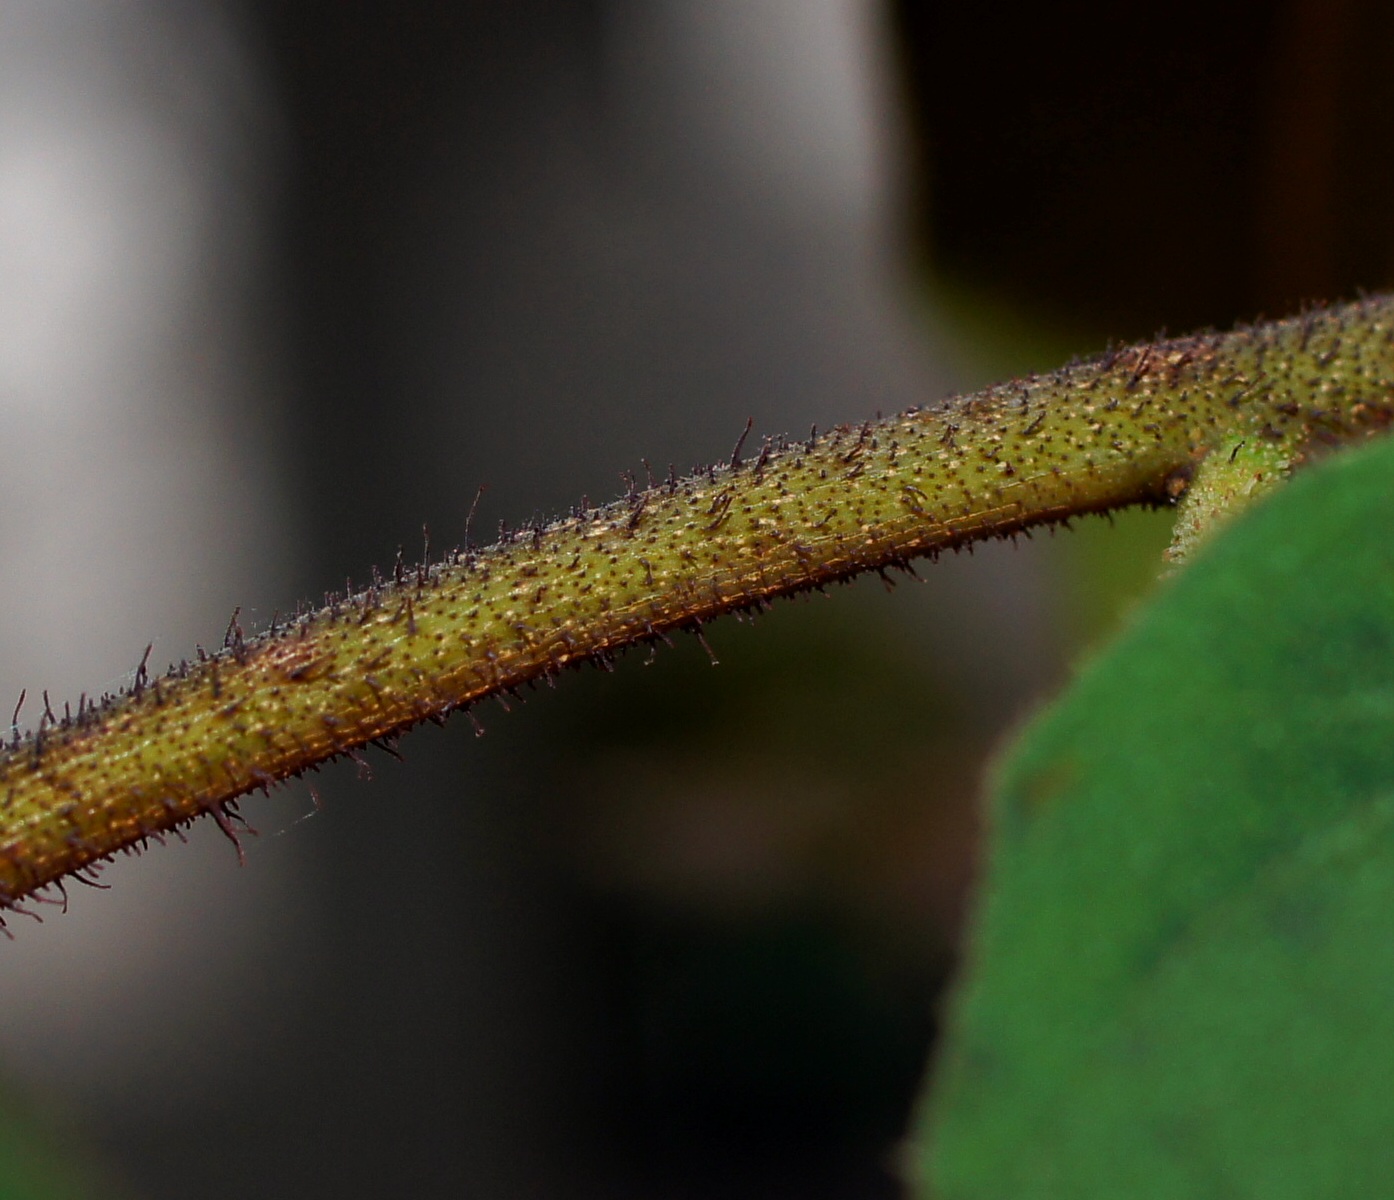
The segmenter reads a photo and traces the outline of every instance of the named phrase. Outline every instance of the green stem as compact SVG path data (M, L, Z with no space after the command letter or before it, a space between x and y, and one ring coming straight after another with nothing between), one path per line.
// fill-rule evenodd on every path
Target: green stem
M233 832L226 807L237 798L346 752L570 666L807 588L1080 514L1175 500L1211 450L1240 443L1280 447L1283 461L1297 461L1315 446L1362 436L1394 421L1394 298L1378 298L1276 324L1134 347L1050 374L988 389L945 406L838 429L804 443L768 443L747 459L633 493L630 497L434 565L399 568L394 579L246 641L234 623L223 651L153 680L141 670L132 689L57 719L51 713L0 756L0 903L12 906L35 890L205 813Z
M1281 483L1291 471L1294 447L1285 439L1271 440L1246 436L1231 439L1215 447L1199 464L1179 505L1173 532L1173 542L1166 555L1174 563L1182 562L1226 522Z

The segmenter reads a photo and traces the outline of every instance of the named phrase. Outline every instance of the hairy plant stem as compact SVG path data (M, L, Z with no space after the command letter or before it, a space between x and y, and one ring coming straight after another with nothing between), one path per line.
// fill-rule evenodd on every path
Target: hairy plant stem
M1254 456L1234 447L1265 448L1256 458L1271 478L1273 463L1295 464L1318 448L1379 430L1394 420L1394 298L1376 298L1279 323L1140 346L922 410L837 429L800 443L766 442L742 463L739 446L730 463L638 490L618 502L512 535L491 548L395 570L393 578L247 640L233 620L222 651L154 679L142 664L130 689L57 717L47 703L36 731L15 737L0 758L0 903L11 908L37 890L207 813L235 838L229 807L238 797L497 693L716 617L869 570L884 570L972 542L1123 505L1174 503L1211 451L1227 454L1225 488L1246 497L1253 489L1229 478Z

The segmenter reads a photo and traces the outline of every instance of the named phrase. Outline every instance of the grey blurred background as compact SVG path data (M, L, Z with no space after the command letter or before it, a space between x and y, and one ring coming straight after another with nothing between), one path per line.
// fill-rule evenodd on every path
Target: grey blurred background
M158 664L218 640L235 605L250 628L422 544L456 544L480 483L479 529L619 493L621 472L724 457L749 416L763 434L858 420L1168 324L1177 329L1389 280L1387 74L1364 48L1388 23L1371 3L1207 5L1209 41L1155 34L1159 5L998 16L947 5L838 0L629 0L272 4L166 0L0 0L0 686L71 697L119 683L152 639ZM875 1197L898 1195L896 1161L956 953L978 833L974 802L987 752L1150 577L1165 517L1126 521L1101 566L1099 528L944 561L890 595L877 580L710 631L720 668L693 645L576 678L514 711L411 736L405 762L327 771L316 780L246 806L257 829L244 870L215 829L108 869L105 883L0 947L0 1062L13 1102L88 1170L93 1193L136 1196Z

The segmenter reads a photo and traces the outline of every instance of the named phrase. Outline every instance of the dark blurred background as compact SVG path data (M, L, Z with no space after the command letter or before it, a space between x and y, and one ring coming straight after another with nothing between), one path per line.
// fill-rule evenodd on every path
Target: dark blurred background
M235 604L249 627L422 544L454 545L481 483L476 531L619 493L621 472L723 457L747 419L769 434L866 418L1129 338L1258 316L1389 284L1394 273L1394 14L1372 0L1212 0L1021 7L845 0L304 1L0 0L0 473L4 686L69 696L118 683L153 636L161 662L218 639ZM0 1194L149 1196L888 1197L959 944L978 840L977 798L987 755L1154 577L1166 514L1134 516L944 561L888 595L878 579L709 630L719 668L694 644L573 679L525 705L408 738L405 762L327 770L316 780L247 806L260 834L242 870L215 830L108 870L109 892L86 892L0 950L0 1060L9 1075L0 1138Z

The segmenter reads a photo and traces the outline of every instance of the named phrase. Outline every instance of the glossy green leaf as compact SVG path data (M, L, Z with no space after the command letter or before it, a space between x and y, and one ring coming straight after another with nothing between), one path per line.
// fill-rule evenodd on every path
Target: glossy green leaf
M932 1087L915 1163L923 1192L940 1200L1377 1196L1394 1189L1394 441L1314 467L1223 535L1157 597L1121 640L1027 731L1000 771L993 806L992 847L970 960Z

